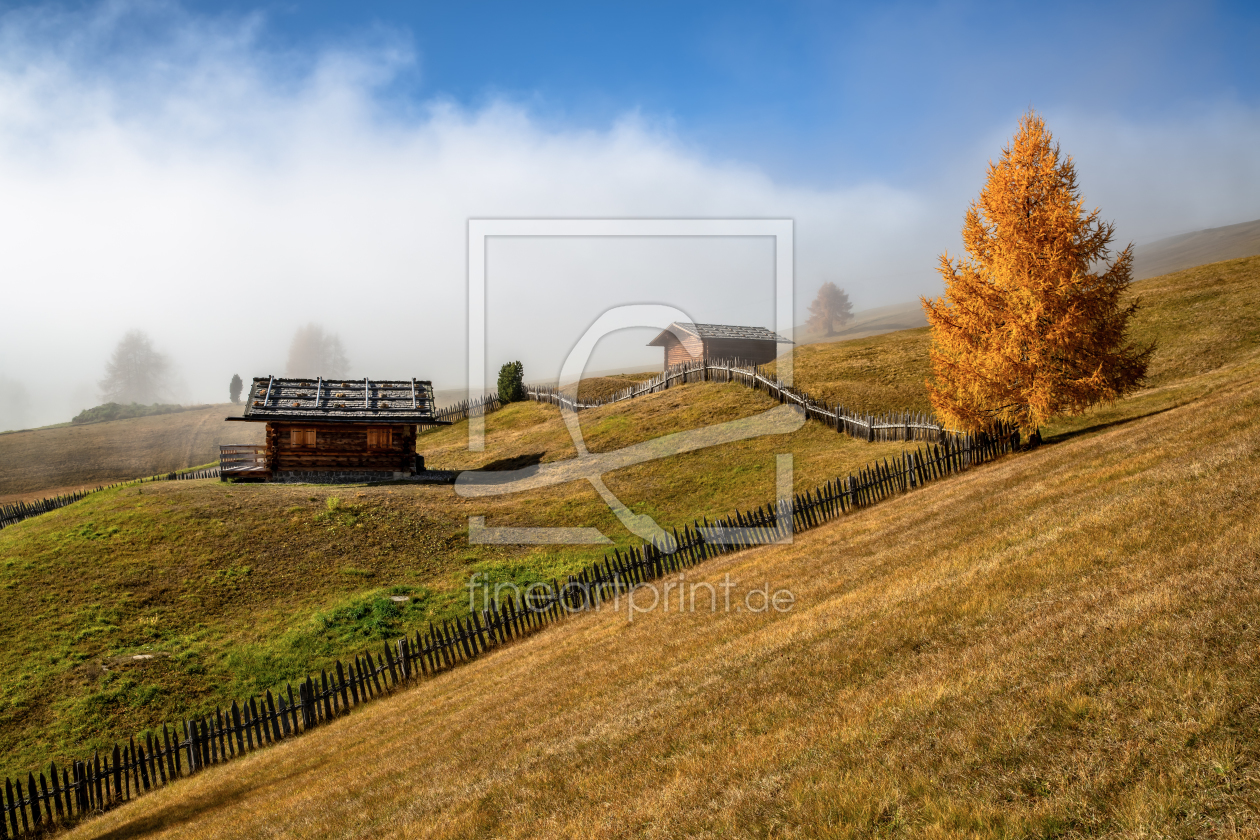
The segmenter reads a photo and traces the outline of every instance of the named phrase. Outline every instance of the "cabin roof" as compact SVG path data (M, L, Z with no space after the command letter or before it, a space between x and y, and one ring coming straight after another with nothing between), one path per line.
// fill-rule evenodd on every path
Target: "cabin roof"
M712 324L703 324L687 322L674 322L669 326L676 327L701 339L736 339L793 343L765 327ZM666 336L673 334L668 328L646 346L661 346L667 341Z
M446 422L434 418L435 401L431 382L426 380L389 380L257 377L252 381L242 421L264 421L372 423L422 423L430 425L450 425Z

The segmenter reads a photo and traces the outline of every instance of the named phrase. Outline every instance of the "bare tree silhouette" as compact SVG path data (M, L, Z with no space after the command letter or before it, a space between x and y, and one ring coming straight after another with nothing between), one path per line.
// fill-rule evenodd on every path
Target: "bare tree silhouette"
M343 344L338 336L325 330L321 325L311 323L299 328L296 332L291 343L286 368L286 376L321 376L327 378L342 378L348 375L350 366Z
M170 394L171 365L168 357L156 350L148 336L137 328L127 332L119 342L106 364L106 377L98 383L104 401L124 404L133 403L147 404L157 402Z

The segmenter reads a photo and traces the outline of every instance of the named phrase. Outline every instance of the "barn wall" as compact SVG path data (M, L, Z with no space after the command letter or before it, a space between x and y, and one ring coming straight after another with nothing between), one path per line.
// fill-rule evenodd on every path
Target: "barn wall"
M709 358L718 359L733 359L754 364L764 364L774 360L777 354L777 343L773 341L745 339L705 339L704 344L704 355Z
M685 343L680 343L672 333L666 333L662 340L664 348L664 363L665 367L700 358L703 353L703 346L699 339L689 335Z
M290 423L267 423L267 453L268 467L272 472L351 471L411 472L414 465L416 434L414 425ZM367 428L389 428L393 430L391 445L387 448L367 448ZM290 431L295 429L316 429L316 446L293 446Z

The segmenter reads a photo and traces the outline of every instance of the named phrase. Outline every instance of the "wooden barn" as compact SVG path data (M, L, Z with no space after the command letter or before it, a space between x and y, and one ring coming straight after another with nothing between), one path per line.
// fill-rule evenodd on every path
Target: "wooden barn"
M763 364L774 360L778 356L777 343L792 343L768 329L757 327L674 322L647 345L664 347L664 366L668 368L673 365L702 358L733 359L754 364Z
M265 444L261 446L221 446L221 469L223 477L251 477L273 481L330 483L374 481L406 478L424 470L423 457L415 452L419 425L449 425L434 418L434 397L431 382L416 380L327 380L320 378L292 378L260 377L253 380L243 417L227 417L227 421L266 422Z

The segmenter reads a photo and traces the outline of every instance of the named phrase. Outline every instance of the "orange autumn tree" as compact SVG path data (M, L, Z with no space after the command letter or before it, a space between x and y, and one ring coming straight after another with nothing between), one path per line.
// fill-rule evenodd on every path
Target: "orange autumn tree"
M927 382L932 404L946 424L973 432L1004 420L1032 437L1051 416L1078 413L1097 403L1114 400L1140 385L1153 348L1137 349L1127 343L1126 331L1138 304L1121 302L1131 280L1132 244L1107 265L1115 225L1099 221L1099 210L1085 214L1071 157L1062 158L1042 118L1031 111L1021 119L1015 137L998 162L989 164L987 183L967 211L962 234L969 259L953 260L942 254L939 269L946 284L943 298L922 300L933 335L930 356L935 381Z

